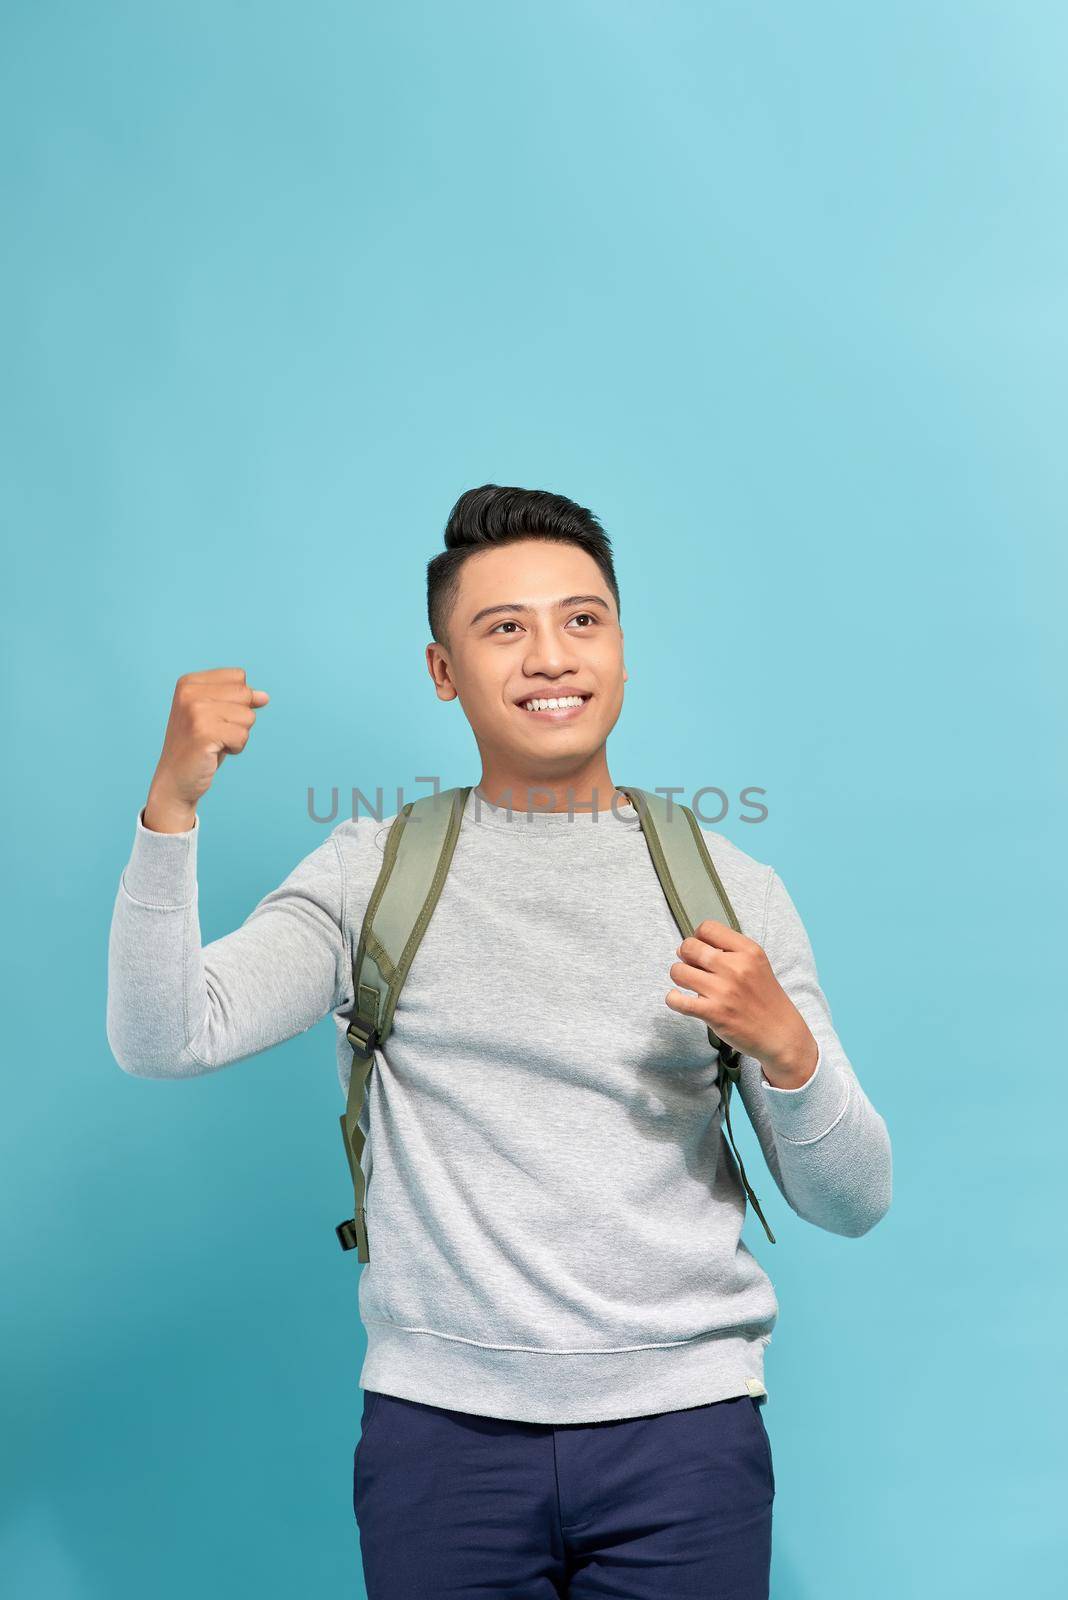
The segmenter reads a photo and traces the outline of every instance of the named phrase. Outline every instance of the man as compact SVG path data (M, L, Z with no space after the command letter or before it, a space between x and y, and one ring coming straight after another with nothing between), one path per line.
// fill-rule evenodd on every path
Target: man
M681 942L636 813L610 779L605 743L620 714L627 675L611 544L593 513L560 495L488 485L460 496L428 572L429 670L440 700L459 699L482 758L447 877L409 973L386 1047L377 1051L361 1119L370 1259L358 1285L366 1336L363 1425L355 1459L354 1498L369 1600L447 1597L767 1597L775 1474L762 1412L764 1356L779 1309L769 1277L740 1238L746 1199L726 1138L708 1027L743 1055L739 1091L778 1189L799 1216L838 1235L862 1236L887 1212L892 1192L890 1138L838 1041L801 920L778 874L714 831L702 833L743 931L709 920ZM109 960L108 1038L128 1072L171 1077L214 1070L301 1032L333 1011L343 1087L351 1067L352 960L392 819L346 819L228 936L201 947L196 905L197 807L226 754L242 751L267 694L249 687L242 669L215 669L179 679L162 752L115 901ZM655 773L627 773L636 784L655 789Z

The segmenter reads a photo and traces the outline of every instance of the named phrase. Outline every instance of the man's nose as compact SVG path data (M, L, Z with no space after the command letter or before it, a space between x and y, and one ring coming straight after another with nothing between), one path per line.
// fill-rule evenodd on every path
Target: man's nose
M531 677L539 673L548 678L561 675L577 667L577 660L573 645L559 630L551 625L532 628L524 658L524 669Z

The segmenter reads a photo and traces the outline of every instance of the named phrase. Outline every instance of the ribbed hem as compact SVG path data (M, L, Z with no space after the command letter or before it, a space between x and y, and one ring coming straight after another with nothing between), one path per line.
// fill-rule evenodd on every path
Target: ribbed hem
M771 1332L747 1338L736 1334L716 1334L675 1344L616 1351L569 1353L493 1347L415 1330L372 1318L365 1320L368 1348L359 1381L360 1387L435 1406L504 1419L559 1425L623 1419L683 1409L741 1395L764 1396L764 1353Z
M121 878L122 888L135 900L144 905L160 909L177 909L189 904L196 892L196 860L199 817L195 816L194 824L190 829L175 833L163 833L145 828L140 810L136 820L134 841L130 856Z
M775 1132L788 1141L807 1142L821 1137L839 1121L849 1096L849 1081L826 1055L821 1042L816 1068L805 1084L794 1090L780 1089L764 1082L764 1098Z

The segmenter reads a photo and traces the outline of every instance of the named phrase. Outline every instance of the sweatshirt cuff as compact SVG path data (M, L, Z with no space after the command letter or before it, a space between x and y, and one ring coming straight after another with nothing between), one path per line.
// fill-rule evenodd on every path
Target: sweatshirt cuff
M771 1085L762 1077L765 1099L775 1132L794 1142L806 1142L821 1137L839 1120L848 1098L849 1085L834 1068L826 1056L822 1043L818 1041L817 1065L807 1081L798 1088L790 1090Z
M145 828L142 819L143 808L137 814L133 847L121 879L122 887L129 896L139 903L158 908L177 909L189 904L196 895L196 844L200 817L195 815L193 827L178 833L163 833Z

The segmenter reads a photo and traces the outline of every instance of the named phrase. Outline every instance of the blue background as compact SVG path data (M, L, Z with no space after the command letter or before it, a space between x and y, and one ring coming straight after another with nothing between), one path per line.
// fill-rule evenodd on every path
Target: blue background
M331 1024L219 1074L177 1084L129 1078L111 1059L104 1032L107 924L181 671L240 664L273 699L201 808L202 937L226 934L325 834L307 815L307 790L475 781L476 749L457 703L438 703L425 668L424 572L456 495L487 480L562 491L598 512L616 545L630 683L609 760L619 782L766 788L767 821L748 825L735 804L719 828L782 875L807 922L838 1031L895 1144L892 1212L861 1241L823 1234L788 1211L741 1117L737 1134L779 1245L749 1215L745 1237L774 1278L782 1311L767 1365L776 1483L775 1600L899 1600L902 1595L1053 1596L1064 1571L1064 817L1067 18L1056 4L487 3L71 4L8 0L2 24L3 376L5 972L2 1250L5 1282L0 1573L19 1600L361 1593L350 1497L362 1354L354 1263L332 1235L348 1195Z

